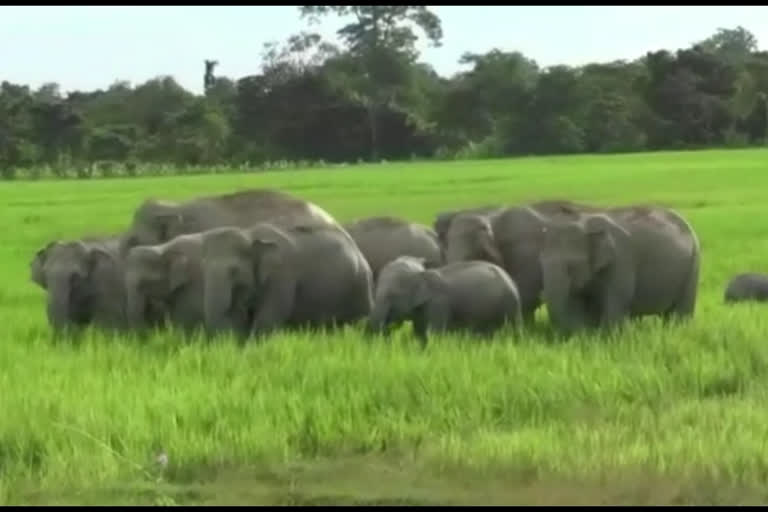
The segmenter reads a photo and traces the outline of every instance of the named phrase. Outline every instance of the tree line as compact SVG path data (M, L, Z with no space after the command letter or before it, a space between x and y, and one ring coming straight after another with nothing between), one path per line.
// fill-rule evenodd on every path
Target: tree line
M439 18L425 6L301 6L298 14L307 21L308 30L265 46L259 73L237 79L214 75L217 61L205 61L205 94L196 96L168 77L158 77L135 87L119 81L105 90L71 92L64 97L55 83L33 88L4 81L0 86L0 173L10 178L20 169L46 165L55 175L77 166L87 170L96 163L114 163L130 170L141 164L180 166L253 165L276 161L345 162L432 158L474 158L540 154L597 153L732 146L764 145L768 136L768 52L758 50L755 36L742 27L719 30L709 38L673 53L665 50L651 51L636 60L543 68L520 52L494 49L482 54L465 53L460 60L469 68L446 79L421 60L415 44L421 36L438 46L444 38ZM349 16L352 21L337 31L343 44L334 46L309 30L314 21L329 15Z

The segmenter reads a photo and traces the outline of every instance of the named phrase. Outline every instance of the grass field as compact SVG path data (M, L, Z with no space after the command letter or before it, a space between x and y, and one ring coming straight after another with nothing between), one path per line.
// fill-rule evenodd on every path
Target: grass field
M6 231L0 250L4 283L0 301L0 504L187 504L412 503L417 504L762 503L768 495L768 305L723 306L723 288L731 275L745 270L768 271L768 151L752 150L524 159L497 161L389 165L303 172L119 180L0 183L0 210ZM652 202L678 208L696 228L702 247L701 291L694 321L667 329L650 317L609 338L581 336L562 343L531 333L521 342L474 343L456 338L438 339L422 352L403 329L390 343L365 344L351 328L334 336L291 335L240 348L230 341L183 343L169 333L144 343L90 333L81 344L52 343L45 320L44 294L29 281L27 264L37 249L50 240L123 229L136 205L145 197L183 198L253 186L275 186L316 202L342 220L378 214L392 214L431 224L436 211L462 206L562 197L602 204ZM164 469L153 461L161 450L170 460Z

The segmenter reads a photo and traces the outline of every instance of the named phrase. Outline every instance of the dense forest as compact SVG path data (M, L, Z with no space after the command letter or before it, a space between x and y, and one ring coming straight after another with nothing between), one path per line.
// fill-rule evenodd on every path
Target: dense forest
M158 77L135 87L119 82L104 90L71 92L64 97L55 83L36 89L3 81L0 92L0 173L10 179L24 169L43 167L56 176L80 167L86 176L96 168L118 167L129 173L146 164L187 168L200 165L257 166L272 162L348 162L432 158L476 158L520 155L638 151L766 144L768 133L768 52L758 51L756 38L745 28L721 29L708 38L676 52L651 51L637 60L542 68L520 52L492 49L483 54L465 54L461 60L468 70L443 78L419 58L415 43L421 38L438 45L444 37L439 18L425 6L302 6L297 14L307 21L307 31L265 46L257 74L236 79L215 75L216 60L200 62L205 95L193 95L169 77ZM339 30L341 46L331 44L310 31L314 20L348 14L353 21Z

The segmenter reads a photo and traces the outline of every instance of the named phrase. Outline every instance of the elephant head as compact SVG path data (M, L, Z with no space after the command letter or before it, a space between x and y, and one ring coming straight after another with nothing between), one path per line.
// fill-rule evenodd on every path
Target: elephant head
M291 242L277 230L262 226L248 230L229 227L215 229L206 233L203 244L204 310L206 328L212 331L232 331L240 335L246 335L250 330L252 312L258 302L260 293L269 273L269 256L277 250L282 242Z
M617 259L617 244L613 233L615 229L622 229L604 216L591 216L585 221L564 221L547 223L543 228L544 238L540 259L543 281L543 299L547 306L549 314L555 324L564 330L569 331L588 326L594 326L598 321L594 308L594 299L600 285L604 285Z
M445 262L450 263L459 261L480 260L491 262L500 266L504 265L503 258L497 246L490 220L486 216L475 214L462 214L453 218L445 237Z
M476 214L485 215L501 209L501 205L487 205L483 206L460 210L447 211L438 214L433 223L433 228L441 244L446 244L446 235L454 218L460 215Z
M385 332L390 325L397 325L408 319L416 309L426 304L434 296L434 290L442 285L444 281L441 275L434 270L425 267L425 259L408 256L402 256L388 264L382 269L376 287L374 307L369 317L366 329L369 333Z
M181 229L184 219L178 204L171 202L148 199L135 212L131 228L122 239L120 248L121 254L127 254L131 248L141 245L157 245L167 242L184 231Z
M95 308L99 307L98 301L113 299L117 290L108 290L104 294L101 289L111 282L100 274L114 263L113 256L102 248L90 247L79 241L68 242L54 241L38 251L30 264L30 275L32 280L47 291L47 315L49 323L56 331L71 326L82 326L93 321ZM113 318L117 323L119 318Z
M178 251L155 246L143 246L132 248L125 259L125 286L127 305L127 321L132 328L141 329L159 324L162 320L162 316L167 310L167 305L173 294L188 282L189 277L188 262L187 256Z

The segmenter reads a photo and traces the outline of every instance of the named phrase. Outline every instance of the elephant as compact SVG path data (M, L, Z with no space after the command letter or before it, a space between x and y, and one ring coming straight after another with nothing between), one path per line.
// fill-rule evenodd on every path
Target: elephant
M388 216L373 217L344 224L344 228L353 238L368 262L373 273L374 285L377 280L380 270L388 263L403 255L425 258L428 266L440 266L443 260L442 249L435 232L427 226Z
M109 330L122 330L125 326L125 300L122 283L122 260L118 254L119 236L86 238L73 241L53 241L37 251L30 263L30 279L47 292L47 317L49 325L57 332L90 325Z
M433 228L437 235L441 245L445 246L446 242L446 236L449 230L452 220L459 215L488 215L492 213L503 209L504 207L500 205L486 205L467 209L442 212L438 213L433 224Z
M327 225L294 223L282 225L272 222L263 222L246 229L231 227L216 228L203 233L204 316L206 325L210 330L235 332L242 340L250 335L260 338L279 328L308 327L320 328L353 323L366 318L373 305L372 271L367 261L346 230Z
M202 263L203 236L200 232L178 236L163 244L147 246L138 246L131 249L125 258L125 290L127 306L127 320L130 327L139 331L162 325L166 320L172 325L178 327L187 334L193 334L195 330L204 326Z
M366 326L367 333L380 333L407 320L412 320L415 336L425 345L428 340L428 331L442 332L464 330L483 335L489 335L509 324L519 333L522 327L520 298L517 287L507 272L497 265L482 261L455 262L437 268L429 269L425 267L423 258L402 256L384 266L376 288L374 306Z
M582 213L577 220L553 219L543 229L545 241L540 256L543 281L542 296L553 324L562 332L571 333L582 328L612 328L625 319L657 314L664 319L691 317L694 313L697 297L700 262L700 247L698 238L692 226L679 214L667 208L650 206L629 206L609 209L602 213Z
M140 245L157 245L167 242L179 235L196 233L219 227L237 227L246 228L258 222L279 219L294 222L316 222L322 225L339 225L335 219L325 210L310 202L273 189L248 189L223 195L199 197L181 203L154 199L146 199L134 213L132 224L125 236L121 245L121 253L125 254L133 247Z
M527 324L533 323L535 312L541 304L542 279L539 259L539 255L543 242L542 229L549 218L576 218L580 211L599 211L598 208L563 200L545 200L526 205L504 207L488 210L484 214L481 210L458 212L453 215L443 235L445 263L479 260L496 264L504 269L517 285L520 295L523 320Z
M754 272L747 272L736 275L730 280L725 289L724 298L724 303L733 303L747 301L765 302L768 301L768 275Z
M529 206L544 214L567 213L572 210L582 211L586 210L593 211L598 211L598 209L587 205L566 200L560 199L547 199L528 204L514 205L488 205L459 210L455 210L438 213L433 224L434 229L437 234L441 244L446 244L446 239L451 223L455 217L463 215L473 215L488 216L502 211L509 206Z

